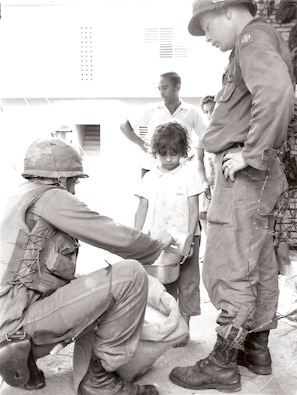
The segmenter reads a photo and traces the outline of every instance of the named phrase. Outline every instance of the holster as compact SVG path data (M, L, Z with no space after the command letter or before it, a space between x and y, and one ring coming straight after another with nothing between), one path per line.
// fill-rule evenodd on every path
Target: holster
M40 389L45 386L45 382L43 372L37 368L31 348L31 341L30 337L23 333L19 334L17 333L6 338L6 340L0 344L0 374L6 383L13 387L21 387L28 390L35 389Z

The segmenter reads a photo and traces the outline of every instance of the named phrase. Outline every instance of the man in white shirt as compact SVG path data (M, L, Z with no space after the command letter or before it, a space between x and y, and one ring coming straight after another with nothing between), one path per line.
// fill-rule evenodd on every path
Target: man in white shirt
M159 125L167 122L174 121L179 123L188 130L189 136L192 142L189 157L196 156L197 150L198 136L201 137L206 128L203 117L200 113L199 109L181 100L179 96L179 92L181 87L181 78L177 73L173 72L161 74L158 88L162 98L163 102L156 103L148 106L141 117L135 122L130 123L128 119L120 126L121 130L128 139L140 147L143 153L140 165L142 170L142 176L158 162L149 152L150 138L155 128Z

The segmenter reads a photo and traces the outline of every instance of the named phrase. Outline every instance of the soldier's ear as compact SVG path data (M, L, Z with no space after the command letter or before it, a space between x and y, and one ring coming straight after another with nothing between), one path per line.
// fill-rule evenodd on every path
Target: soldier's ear
M232 15L232 7L228 6L226 7L224 7L223 10L227 19L230 19Z

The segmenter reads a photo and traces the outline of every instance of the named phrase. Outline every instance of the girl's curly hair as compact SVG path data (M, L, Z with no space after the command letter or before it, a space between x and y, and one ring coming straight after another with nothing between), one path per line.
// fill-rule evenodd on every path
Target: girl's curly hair
M175 155L180 153L182 157L187 157L190 149L190 141L187 129L180 124L176 122L169 122L160 125L155 128L151 141L151 152L155 158L157 155L164 156L168 152Z

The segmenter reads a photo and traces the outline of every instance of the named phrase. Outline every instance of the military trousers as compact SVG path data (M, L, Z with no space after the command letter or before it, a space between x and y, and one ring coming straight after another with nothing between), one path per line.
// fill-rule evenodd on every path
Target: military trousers
M78 278L59 289L49 296L35 302L28 310L26 314L23 328L32 339L34 345L56 344L60 342L69 342L77 337L82 333L94 330L94 341L93 350L96 356L100 359L105 370L114 371L128 361L134 354L138 344L143 324L145 308L147 303L148 283L147 275L141 264L134 260L126 260L117 263L108 268L104 268Z
M278 266L273 242L275 219L274 213L277 207L280 195L287 188L287 181L278 159L274 159L269 172L255 169L249 166L235 174L235 181L225 180L222 168L223 153L217 156L217 165L216 178L213 197L208 212L208 230L202 276L211 301L220 312L216 322L221 326L230 324L238 312L241 306L247 304L253 308L247 324L251 329L264 330L275 328L277 324L275 317L279 295L278 284Z

